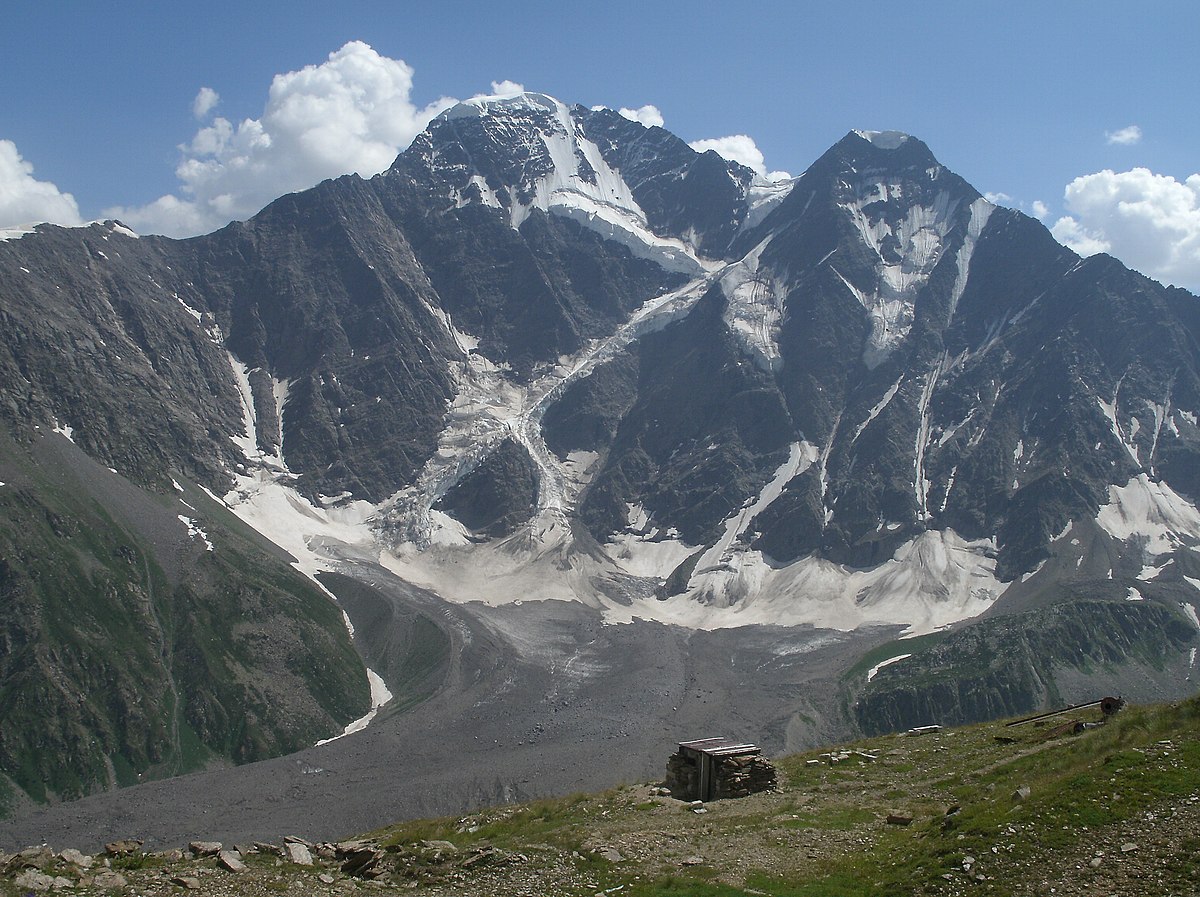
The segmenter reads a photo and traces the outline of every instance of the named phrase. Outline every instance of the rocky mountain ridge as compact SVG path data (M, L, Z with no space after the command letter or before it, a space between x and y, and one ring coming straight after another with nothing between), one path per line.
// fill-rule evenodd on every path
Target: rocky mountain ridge
M1103 255L1081 260L1033 219L990 203L911 135L851 131L794 181L776 182L608 110L573 109L543 94L473 100L442 113L389 170L367 181L350 175L277 200L249 221L185 241L137 236L115 221L76 229L46 227L0 245L0 410L18 446L63 439L164 506L205 489L225 507L175 513L203 532L230 509L309 575L363 558L449 602L575 601L599 609L608 622L650 620L697 629L759 625L847 631L881 625L923 634L984 614L995 617L1084 600L1130 601L1129 614L1163 640L1162 671L1194 665L1200 443L1196 296L1160 286ZM357 675L335 613L326 646L312 649L317 669L334 651L339 682ZM1068 626L1028 664L1052 666L1074 636L1109 643L1103 631ZM895 691L878 718L897 719L928 698ZM44 683L56 674L23 659L5 680ZM14 775L29 747L15 747L2 771L23 790L36 778ZM37 558L28 533L11 526L12 553ZM321 705L324 687L311 678L294 692ZM964 656L944 651L934 666L952 672ZM342 712L324 721L324 736L351 720ZM1139 659L1119 652L1102 662L1118 667ZM365 711L362 680L349 706ZM3 630L18 631L12 603ZM267 633L263 656L282 650Z

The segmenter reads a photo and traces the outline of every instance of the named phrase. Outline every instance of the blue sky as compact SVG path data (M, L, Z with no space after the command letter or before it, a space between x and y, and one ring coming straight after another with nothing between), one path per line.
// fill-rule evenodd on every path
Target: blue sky
M1200 80L1195 71L1200 4L1190 0L1135 4L1110 0L966 0L904 4L850 0L834 3L518 2L500 5L459 2L121 3L17 0L6 12L0 47L9 75L0 110L0 186L0 218L45 210L47 219L76 213L83 221L116 212L142 230L181 233L211 228L223 217L243 217L279 192L344 171L383 167L446 97L466 99L506 79L584 105L656 106L667 128L689 141L741 134L751 137L769 168L798 174L850 128L899 129L923 138L942 162L1000 201L1040 216L1064 240L1085 252L1104 248L1162 280L1200 288ZM343 145L296 120L307 110L350 136ZM281 86L274 109L268 95L274 78L311 69ZM209 109L194 104L204 86L218 97ZM360 100L375 107L365 118L351 106ZM240 179L230 166L248 165Z

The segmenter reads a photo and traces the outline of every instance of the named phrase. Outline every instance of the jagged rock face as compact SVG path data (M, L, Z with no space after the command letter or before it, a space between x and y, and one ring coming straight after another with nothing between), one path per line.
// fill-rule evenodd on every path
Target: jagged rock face
M627 526L629 505L642 505L656 521L669 521L689 544L701 545L715 540L720 524L750 496L758 493L785 456L794 429L782 396L770 377L744 358L731 334L720 323L725 300L718 289L705 295L685 321L638 341L635 354L616 359L612 365L636 371L633 396L610 443L604 442L603 422L599 440L586 440L586 430L577 434L573 447L608 453L606 463L593 482L581 507L582 518L599 541ZM572 417L555 416L555 443L568 444L568 430L588 408L585 397L568 396L562 402L580 401Z
M223 433L235 432L240 423L239 399L222 349L205 328L203 297L184 271L170 268L171 240L133 240L121 229L102 224L79 229L44 228L35 238L0 243L0 265L5 273L0 285L0 412L14 426L71 427L78 444L97 460L122 469L140 481L163 484L165 471L172 468L218 486L226 483L239 454Z
M518 443L510 439L505 441L484 460L483 464L465 476L449 490L435 506L453 516L474 533L487 537L506 537L531 518L536 507L537 493L537 470L529 455Z
M751 213L749 199L754 174L743 166L723 158L711 150L699 155L677 137L658 127L647 128L608 109L599 109L591 112L577 111L586 133L612 167L620 172L655 233L691 240L701 254L714 258L723 258Z

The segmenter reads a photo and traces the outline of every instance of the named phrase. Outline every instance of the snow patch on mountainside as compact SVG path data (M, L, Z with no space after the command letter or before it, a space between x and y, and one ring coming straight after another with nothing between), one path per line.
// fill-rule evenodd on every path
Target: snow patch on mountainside
M1164 481L1153 481L1144 473L1133 478L1124 486L1109 486L1109 502L1100 509L1096 519L1101 527L1115 538L1126 541L1136 536L1144 539L1144 550L1147 556L1157 556L1187 545L1196 545L1200 540L1200 511L1177 493Z
M19 239L27 235L34 234L37 224L32 223L28 224L19 224L6 226L0 229L0 241L5 241Z
M643 531L631 526L624 531L611 536L604 548L620 570L633 576L651 579L664 579L698 549L680 540L677 531L670 527L665 531L653 526Z
M878 624L905 625L907 635L926 633L983 613L1006 588L995 576L995 546L988 540L969 542L948 530L926 532L900 547L889 561L875 568L857 571L813 556L780 567L754 552L746 552L739 567L720 592L690 593L663 601L643 601L606 608L606 617L616 623L639 618L704 629L746 625L806 625L843 630Z
M207 534L199 525L195 520L184 515L176 515L182 524L183 523L187 530L190 539L202 541L205 546L207 551L214 551L214 546Z
M944 242L956 223L959 201L946 190L938 191L929 205L909 204L900 220L888 220L887 211L905 199L907 185L879 180L870 180L857 186L855 199L839 204L851 220L863 241L878 257L875 282L869 285L854 284L840 272L835 271L868 313L872 327L863 359L871 368L877 366L910 332L914 319L916 295L940 260Z
M801 178L776 180L772 181L757 175L751 183L746 199L748 210L740 229L744 231L755 227L789 195Z
M248 462L254 465L265 464L279 471L287 471L282 455L282 415L289 391L289 383L271 378L275 402L275 410L279 423L280 438L274 453L265 452L259 447L258 416L249 377L255 370L240 362L231 352L226 352L241 400L244 428L242 434L231 434L230 438L242 451Z
M371 709L362 717L349 723L341 734L328 739L318 741L314 746L320 746L331 742L365 729L378 713L379 709L391 700L393 696L382 678L373 670L367 667L367 676L370 689ZM347 617L347 624L350 628L353 636L353 629Z
M743 567L763 564L761 553L750 549L748 544L740 539L748 530L756 516L761 513L780 496L791 479L809 468L820 456L819 448L806 442L799 442L789 446L789 455L754 501L748 503L726 520L721 538L699 559L687 588L704 603L731 603L745 597L740 591Z
M875 665L869 669L866 677L868 682L872 681L881 669L885 667L912 657L912 653L905 653L886 659Z
M956 256L957 275L952 290L949 305L948 319L952 320L957 309L958 304L966 286L970 268L970 264L975 248L995 208L993 204L981 197L973 202L970 207L970 217L967 232Z

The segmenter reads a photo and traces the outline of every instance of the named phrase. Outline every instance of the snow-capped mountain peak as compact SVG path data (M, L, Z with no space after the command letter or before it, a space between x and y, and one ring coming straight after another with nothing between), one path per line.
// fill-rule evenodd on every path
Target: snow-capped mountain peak
M567 109L562 103L549 95L533 92L525 92L516 94L501 94L476 97L460 102L439 114L437 118L447 120L458 118L511 114L518 112L550 112L556 114Z
M872 130L855 129L853 133L880 149L889 150L897 149L910 139L910 135L899 131L893 130L876 131Z
M657 262L666 269L694 275L705 268L685 241L655 233L628 183L585 132L582 107L573 110L559 100L542 93L528 92L519 94L481 97L465 101L443 112L418 139L409 155L420 159L440 181L457 206L480 204L505 211L511 227L518 231L534 210L570 218L607 239L624 244L634 255Z

